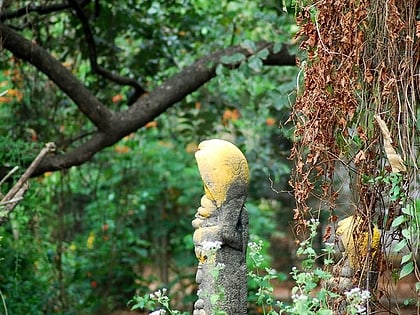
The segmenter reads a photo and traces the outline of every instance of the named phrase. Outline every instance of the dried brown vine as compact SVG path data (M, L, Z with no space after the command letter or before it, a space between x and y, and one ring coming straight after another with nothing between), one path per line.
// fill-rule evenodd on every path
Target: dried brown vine
M304 73L303 92L299 95L291 116L295 126L295 142L291 155L295 165L290 182L294 190L296 203L295 220L299 232L305 232L305 221L310 217L319 216L321 211L329 212L330 220L335 221L341 191L337 188L337 165L344 166L350 179L349 188L353 195L353 209L339 209L339 213L351 213L362 219L361 223L353 233L366 233L372 238L370 227L374 224L382 230L382 235L400 232L389 230L394 218L400 215L403 204L410 199L419 199L418 184L418 149L420 136L418 128L420 81L420 46L419 23L416 19L420 5L417 0L398 1L392 0L322 0L309 3L301 2L297 18L300 29L297 36L305 56L300 65ZM355 284L364 285L373 292L377 286L377 276L390 264L389 257L382 253L375 258L363 257L368 270L361 270L353 280ZM395 198L389 198L391 186L377 178L387 178L396 173L401 175L401 194ZM390 153L400 164L399 168L392 164ZM313 209L314 200L318 200L318 209ZM378 292L378 300L384 292Z
M315 20L311 13L312 7L303 7L297 17L297 21L301 28L297 36L304 39L300 46L308 55L303 67L305 74L303 93L298 99L294 107L292 118L296 127L295 136L297 140L291 154L296 163L291 183L294 188L297 205L294 217L304 224L304 218L308 215L309 207L306 202L312 193L323 199L328 199L329 207L334 208L336 196L332 186L336 161L342 154L342 149L337 141L338 136L348 137L348 128L354 117L358 103L354 91L358 89L358 79L364 40L364 30L366 21L367 7L366 1L342 1L328 0L317 2ZM320 190L316 191L315 182L321 179Z

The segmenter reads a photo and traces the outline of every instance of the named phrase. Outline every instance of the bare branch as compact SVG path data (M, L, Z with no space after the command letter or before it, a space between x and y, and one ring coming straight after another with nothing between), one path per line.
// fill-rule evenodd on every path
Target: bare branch
M7 175L3 177L0 182L0 187L5 181L6 183L6 180L14 174L19 168L20 167L16 166L6 174Z
M67 69L58 60L53 57L44 49L35 43L28 40L13 30L1 23L0 24L0 35L3 47L9 50L17 57L29 62L45 74L64 92L75 102L78 107L100 130L105 131L108 129L113 113L107 108Z
M270 47L270 53L267 58L263 60L263 64L269 66L278 66L280 65L285 66L287 65L292 66L296 66L296 58L295 56L290 54L287 45L283 45L281 50L276 53L273 52L273 46Z
M0 224L4 222L6 218L9 214L23 197L29 186L27 182L42 160L48 153L55 151L55 143L47 143L18 181L2 199L0 203L1 208L0 209ZM10 201L15 200L15 203Z
M67 138L61 141L59 146L60 150L68 150L66 149L74 143L74 142L79 141L85 138L93 135L97 133L97 131L85 131L69 138Z
M47 156L37 168L33 174L33 176L37 176L42 174L48 171L53 171L66 169L72 166L77 166L82 164L88 161L98 152L104 148L113 144L122 138L108 134L98 131L88 140L74 149L62 155Z
M124 77L116 73L114 73L100 66L97 61L97 52L95 40L90 28L88 20L81 7L76 0L69 0L69 1L74 9L76 14L82 25L83 30L88 48L90 64L93 72L102 76L105 78L110 80L121 85L127 85L133 87L135 90L134 94L138 97L146 92L142 86L135 80L130 78Z
M13 199L5 200L0 202L0 225L5 222L8 216L14 209L21 200L22 200L24 195L29 188L29 183L25 181L22 185L12 198Z
M4 206L12 204L16 204L22 200L23 200L23 196L20 192L26 191L28 186L26 188L25 185L24 185L15 196L13 199L6 201L3 202L3 201L0 202L0 206ZM24 188L26 189L21 189Z
M15 11L8 11L0 13L0 21L3 22L12 19L21 17L26 15L29 13L35 12L41 15L48 14L54 12L61 11L72 7L67 1L62 1L64 2L45 6L36 5L31 3ZM83 0L79 5L83 7L91 2L91 0Z

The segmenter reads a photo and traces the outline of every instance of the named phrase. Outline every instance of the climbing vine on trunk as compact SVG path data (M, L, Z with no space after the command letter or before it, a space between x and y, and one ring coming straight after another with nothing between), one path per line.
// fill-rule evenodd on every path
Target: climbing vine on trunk
M400 248L405 247L411 255L398 254L401 268L411 264L400 276L414 272L419 280L419 274L415 259L419 241L412 237L419 229L415 204L419 197L417 180L418 176L419 114L419 93L420 23L416 18L419 14L419 4L417 0L398 1L392 0L323 0L314 2L301 1L297 13L297 21L300 28L297 37L304 55L299 64L304 74L303 86L292 112L291 119L295 125L295 143L290 156L296 163L289 183L294 189L296 204L294 215L298 234L304 233L307 219L327 213L331 224L323 238L330 239L335 234L334 225L340 216L355 215L349 225L353 246L344 247L355 252L345 254L359 256L357 266L350 277L349 285L342 290L354 287L363 287L375 293L372 300L378 300L383 293L377 289L378 277L389 271L386 266L391 266L392 246L396 241ZM336 175L339 168L345 170L351 196L351 209L340 209L336 202L345 190ZM357 243L363 244L363 250L358 249Z

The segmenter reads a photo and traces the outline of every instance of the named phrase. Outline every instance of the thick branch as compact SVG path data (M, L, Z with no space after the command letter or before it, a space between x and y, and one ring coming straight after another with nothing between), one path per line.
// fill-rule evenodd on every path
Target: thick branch
M77 166L82 164L90 160L93 156L95 154L104 148L113 144L117 142L120 138L111 137L107 134L98 131L87 141L71 151L68 152L63 155L49 156L45 157L41 164L37 168L33 175L36 176L40 175L48 171L53 171L60 170L68 168L72 166Z
M36 5L32 3L15 11L8 11L0 13L0 21L3 22L3 21L24 16L32 12L35 12L41 15L64 10L69 8L72 6L66 1L61 3L44 6ZM90 3L92 0L85 0L78 4L82 7Z
M278 66L280 65L285 66L287 65L292 66L296 66L296 58L294 55L290 55L288 49L287 45L283 45L281 50L276 53L273 53L272 50L273 46L271 46L270 54L268 56L263 62L265 66Z
M263 49L267 49L271 52L264 62L267 65L295 65L295 57L289 54L286 47L276 54L272 52L273 44L265 42L257 44L255 51L240 46L236 46L217 52L198 60L193 64L167 80L150 93L144 94L126 111L118 113L114 113L108 109L76 78L64 66L41 47L29 41L0 22L0 34L4 47L10 51L17 57L29 62L50 78L56 84L75 102L78 107L99 129L91 138L71 151L61 155L46 157L36 169L33 175L39 175L47 171L65 169L85 162L102 149L115 143L125 136L139 129L185 97L198 89L216 75L216 68L221 62L222 57L240 53L248 57L254 55ZM231 68L239 67L240 63L228 65Z
M81 111L102 131L107 131L113 114L68 70L56 59L49 54L46 50L34 43L26 39L13 30L1 23L0 24L0 34L3 47L10 51L17 57L29 62L45 74L63 91L73 100Z
M241 53L248 57L256 53L262 49L267 48L271 51L273 45L269 43L261 43L257 45L257 51L252 52L239 46L232 47L215 53L201 59L174 76L170 78L161 85L151 92L142 96L127 110L115 115L111 129L105 134L100 132L94 135L86 142L72 151L60 156L46 157L36 171L36 176L46 171L53 171L68 168L75 165L79 165L89 160L94 154L102 149L115 143L125 136L137 130L191 93L195 91L214 77L216 68L223 56ZM286 46L282 51L268 58L264 62L270 65L295 65L295 57L288 54ZM230 66L239 66L239 64Z
M146 92L139 84L136 80L130 78L124 77L116 73L114 73L100 66L97 61L97 54L96 45L88 20L81 7L76 0L69 0L69 4L70 2L75 11L76 15L80 21L82 26L88 48L89 55L89 59L91 66L93 72L102 76L118 84L123 85L128 85L134 88L135 92L134 94L138 97Z
M249 57L266 48L272 51L273 43L262 42L256 45L256 51L249 51L249 49L238 46L234 46L224 50L212 54L199 60L193 64L167 80L153 91L143 96L128 110L128 114L123 114L124 125L128 126L132 126L130 132L135 131L139 125L142 126L162 113L167 109L188 95L195 91L215 76L216 67L221 63L221 58L225 56L229 56L239 52L247 57ZM276 54L276 58L269 57L263 62L271 65L295 65L295 57L288 54L285 46L282 51ZM232 68L238 67L240 63L228 66Z

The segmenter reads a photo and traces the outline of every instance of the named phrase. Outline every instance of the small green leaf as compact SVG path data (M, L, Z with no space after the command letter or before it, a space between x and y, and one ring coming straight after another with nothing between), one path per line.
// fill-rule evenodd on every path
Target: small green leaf
M402 207L401 211L403 211L401 212L407 215L412 216L414 215L414 208L412 204L408 204L406 207Z
M309 256L316 256L316 253L314 249L310 247L309 247L304 250L304 254L308 255Z
M410 240L411 238L411 234L409 229L404 229L401 231L404 238Z
M263 65L262 60L258 58L255 56L254 56L250 58L248 64L251 69L255 72L258 73L260 72Z
M412 252L411 252L407 254L402 257L401 264L405 264L407 262L412 259Z
M266 59L269 54L268 48L267 50L266 48L262 50L257 53L256 57L257 57L263 60Z
M244 55L240 53L235 53L235 54L228 56L224 56L221 58L221 62L228 65L237 64L245 60L245 55Z
M332 311L327 309L321 309L315 314L320 315L331 315L332 313Z
M216 68L216 75L219 76L227 75L229 72L229 70L221 64L219 64Z
M255 43L253 41L249 40L246 40L240 44L241 47L250 51L251 52L255 52L256 48Z
M251 73L250 68L247 62L242 62L244 63L241 63L238 70L242 73L244 77L249 77Z
M395 201L399 199L401 197L402 191L401 193L401 188L397 185L395 185L391 187L390 193L391 201Z
M273 48L273 53L275 54L281 51L282 47L282 43L280 42L276 42Z
M140 303L137 304L131 307L131 310L136 310L142 308L140 304Z
M414 299L412 298L408 298L407 300L406 298L403 302L404 305L407 306L414 302Z
M412 273L414 269L414 265L413 262L410 262L403 266L403 267L400 272L399 278L401 279L402 278Z
M401 224L405 222L406 218L404 215L401 215L395 218L394 219L392 223L392 227L397 227L401 225Z
M402 239L401 241L396 244L393 250L394 252L398 252L402 250L403 248L407 246L407 242L406 239Z

